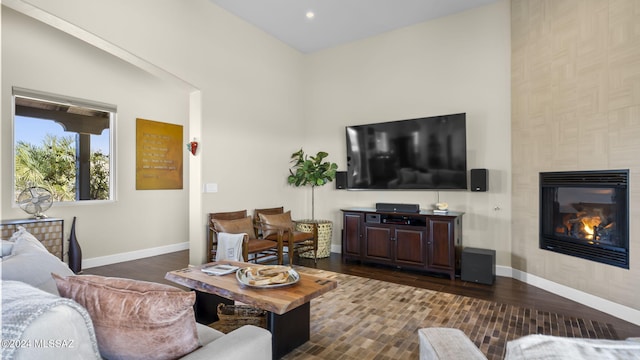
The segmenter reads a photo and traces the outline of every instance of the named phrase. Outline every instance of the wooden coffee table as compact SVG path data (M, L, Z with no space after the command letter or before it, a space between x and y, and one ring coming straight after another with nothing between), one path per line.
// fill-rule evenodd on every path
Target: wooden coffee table
M273 358L278 359L310 339L310 301L315 298L337 287L337 281L318 277L306 274L300 274L300 280L295 284L285 287L265 289L248 287L238 282L235 273L219 276L209 275L201 271L203 267L213 265L217 263L211 263L173 271L167 273L165 279L197 291L196 304L197 309L208 309L212 312L216 310L218 302L238 301L267 311L267 328L272 334L272 344ZM253 264L231 261L223 261L222 264L231 264L243 268L257 265ZM208 316L201 311L197 316ZM209 318L218 318L213 314L209 314ZM198 302L207 302L199 305Z

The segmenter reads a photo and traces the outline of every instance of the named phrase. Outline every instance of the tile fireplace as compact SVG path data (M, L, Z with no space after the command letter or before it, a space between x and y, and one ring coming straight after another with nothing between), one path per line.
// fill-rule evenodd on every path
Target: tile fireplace
M629 245L628 170L607 170L599 171L547 172L540 173L540 232L539 247L543 249L628 269L629 265Z

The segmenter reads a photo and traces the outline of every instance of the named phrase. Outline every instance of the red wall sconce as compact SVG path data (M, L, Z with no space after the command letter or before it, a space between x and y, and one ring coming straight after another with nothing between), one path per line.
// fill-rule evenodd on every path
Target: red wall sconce
M186 145L189 151L195 156L197 150L198 144L198 143L194 137L193 141L192 141L187 144Z

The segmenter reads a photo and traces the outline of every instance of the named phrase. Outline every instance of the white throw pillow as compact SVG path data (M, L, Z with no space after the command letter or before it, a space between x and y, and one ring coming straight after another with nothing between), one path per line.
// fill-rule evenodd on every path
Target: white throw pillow
M44 251L48 253L48 251L44 245L33 235L27 231L24 227L18 225L17 229L19 229L13 234L9 240L10 241L14 242L12 254L17 254L22 252L35 250L35 249Z
M13 249L14 243L10 241L6 240L2 240L2 258L6 257L10 255L11 255Z
M19 227L18 231L12 236L10 240L14 241L13 249L10 256L2 258L2 279L20 281L24 282L55 295L59 295L56 285L51 273L55 273L64 276L74 275L67 265L57 257L47 251L45 247L31 234L25 228Z

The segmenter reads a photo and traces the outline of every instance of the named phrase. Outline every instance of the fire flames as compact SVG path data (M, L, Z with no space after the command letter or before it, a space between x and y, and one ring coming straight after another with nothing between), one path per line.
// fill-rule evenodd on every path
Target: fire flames
M585 233L585 238L589 240L593 240L593 237L595 232L595 228L599 225L600 225L602 221L600 217L598 216L594 216L596 217L583 217L580 221L582 224L582 229L586 234Z
M596 215L591 215L585 212L580 212L576 214L566 214L563 219L563 226L556 229L556 232L566 234L578 235L578 237L587 240L599 240L600 234L605 233L612 229L615 223L611 223L604 225L602 216Z

